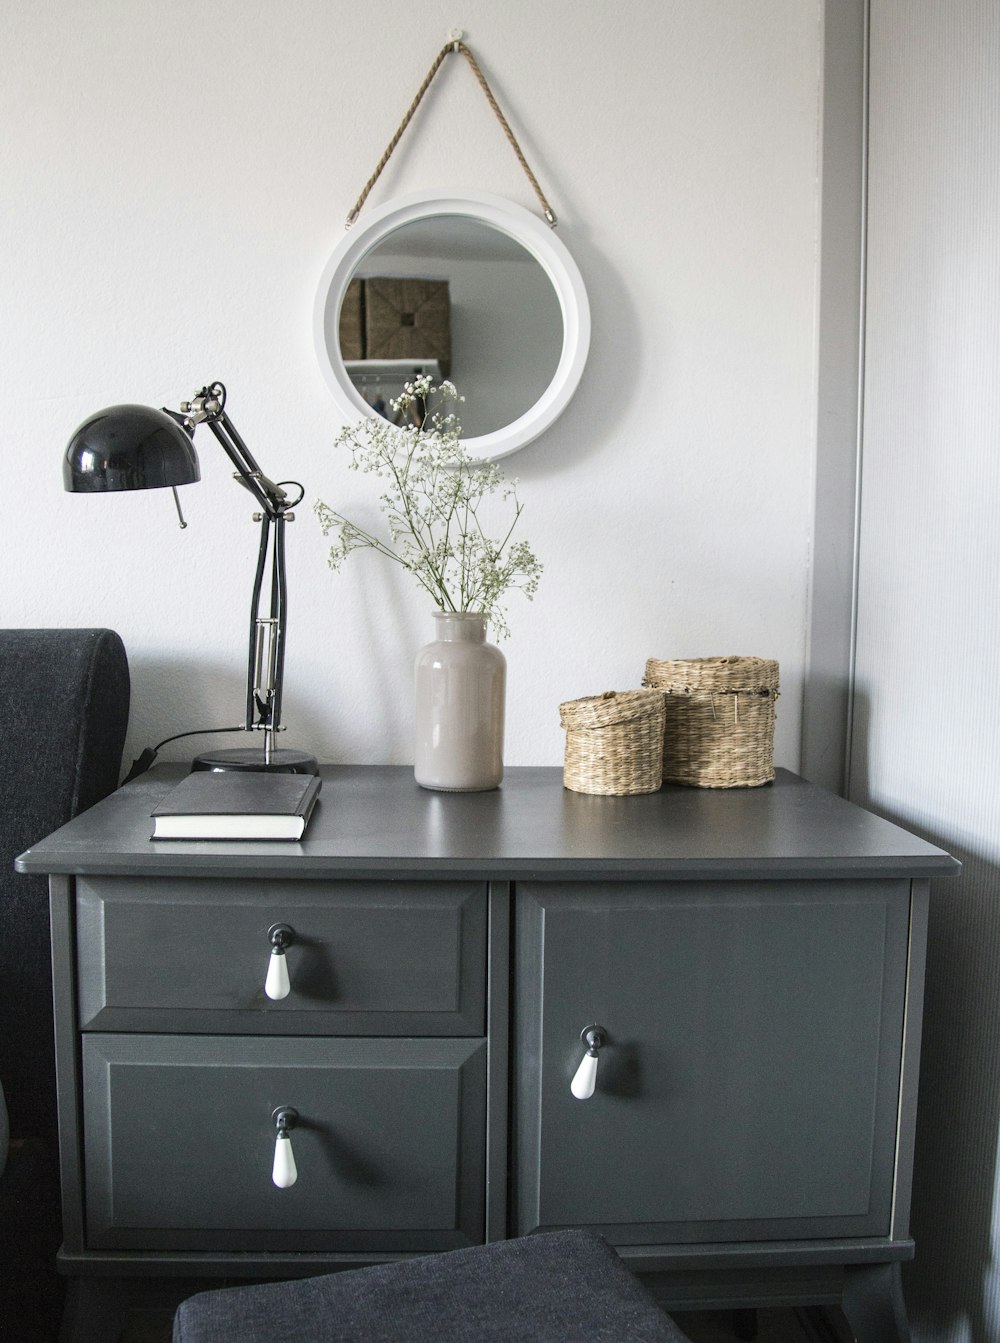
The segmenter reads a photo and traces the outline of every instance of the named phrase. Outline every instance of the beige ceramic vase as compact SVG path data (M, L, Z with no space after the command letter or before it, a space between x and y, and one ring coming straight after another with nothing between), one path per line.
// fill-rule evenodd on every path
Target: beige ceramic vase
M415 776L417 783L426 788L444 791L482 791L497 788L502 781L506 662L501 650L485 641L485 619L477 613L434 612L437 638L418 653L415 666L416 697Z

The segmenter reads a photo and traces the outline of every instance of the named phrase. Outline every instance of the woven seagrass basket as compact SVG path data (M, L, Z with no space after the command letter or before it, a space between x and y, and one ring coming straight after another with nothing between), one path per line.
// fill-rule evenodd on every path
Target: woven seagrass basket
M657 691L642 689L622 692L611 691L560 704L560 721L566 732L564 786L571 791L607 795L629 795L656 792L662 785L662 759L664 724L664 696Z
M734 656L670 661L648 659L643 685L664 692L665 712L663 755L663 781L708 788L754 787L774 779L773 744L776 699L779 693L778 662L766 659Z
M450 369L451 345L449 283L445 280L383 276L370 276L365 281L364 313L366 357L372 359L438 359L442 376L447 377Z

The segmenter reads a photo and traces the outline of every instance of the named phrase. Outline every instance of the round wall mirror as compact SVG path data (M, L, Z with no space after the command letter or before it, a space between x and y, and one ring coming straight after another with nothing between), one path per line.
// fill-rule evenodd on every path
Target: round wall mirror
M575 392L587 357L590 332L589 306L579 269L562 243L540 219L503 198L477 194L458 197L421 193L389 202L352 228L330 258L321 279L314 312L315 339L321 368L343 413L353 419L362 414L392 416L391 402L417 373L451 380L465 399L459 410L465 446L474 459L499 458L530 442L554 422Z

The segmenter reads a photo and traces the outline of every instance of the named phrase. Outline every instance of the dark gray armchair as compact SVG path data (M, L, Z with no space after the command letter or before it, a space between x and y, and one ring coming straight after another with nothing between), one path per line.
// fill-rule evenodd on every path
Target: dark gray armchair
M6 1295L31 1279L25 1256L44 1262L54 1255L60 1238L48 900L45 877L20 875L14 871L15 856L117 788L129 709L130 683L126 653L119 635L108 629L0 629L0 986L0 1078L9 1118L11 1154L0 1181L0 1279ZM9 1300L0 1299L0 1318L11 1318Z

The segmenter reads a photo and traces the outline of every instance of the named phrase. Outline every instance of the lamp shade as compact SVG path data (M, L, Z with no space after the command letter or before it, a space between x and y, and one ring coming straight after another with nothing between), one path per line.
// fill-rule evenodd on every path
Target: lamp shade
M138 405L119 405L102 410L90 416L74 433L67 449L63 465L64 486L70 492L98 492L168 487L191 483L200 480L199 464L189 431L166 411Z

